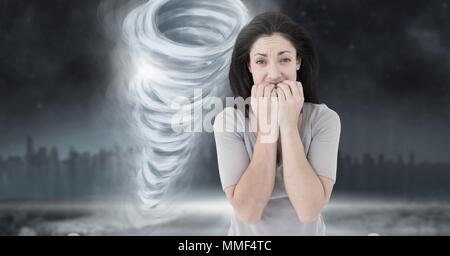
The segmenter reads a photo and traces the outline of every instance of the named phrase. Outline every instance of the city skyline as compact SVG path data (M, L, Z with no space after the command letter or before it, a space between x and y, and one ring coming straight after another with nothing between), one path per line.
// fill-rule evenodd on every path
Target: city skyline
M73 147L68 157L60 157L56 147L48 148L44 146L35 147L32 137L28 137L25 144L26 152L23 156L0 157L0 199L31 199L57 199L72 200L92 196L101 196L118 194L132 194L135 188L128 186L135 167L136 153L140 152L139 149L116 147L112 149L103 149L93 154L78 151ZM379 196L400 196L406 198L431 197L447 197L450 193L447 185L450 181L450 164L440 163L418 162L413 152L406 158L399 156L394 159L388 158L381 154L376 156L366 154L360 159L340 152L338 157L336 193ZM191 179L191 183L184 183L186 187L220 190L220 180L215 158L210 160L200 168L182 173L177 179ZM196 159L192 159L191 164L197 166Z

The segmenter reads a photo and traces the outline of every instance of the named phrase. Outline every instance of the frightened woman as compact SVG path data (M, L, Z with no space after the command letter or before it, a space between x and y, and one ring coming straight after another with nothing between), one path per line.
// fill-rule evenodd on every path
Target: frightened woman
M214 130L221 183L226 196L234 211L228 235L325 235L325 224L320 211L326 206L331 196L336 177L338 150L341 126L338 114L324 104L320 104L316 92L318 73L318 59L312 41L305 29L281 13L269 12L258 15L240 32L234 47L229 74L230 86L235 97L251 98L251 105L243 110L233 107L226 108L215 117Z

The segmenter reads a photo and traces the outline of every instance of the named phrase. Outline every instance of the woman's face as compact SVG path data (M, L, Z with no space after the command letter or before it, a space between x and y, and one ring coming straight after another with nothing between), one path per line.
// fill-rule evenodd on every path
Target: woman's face
M297 77L297 72L300 68L301 63L296 59L297 53L295 48L289 40L279 34L272 34L274 35L260 37L253 45L250 51L250 58L249 69L252 75L254 84L259 84L266 82L273 84L279 83L285 80L289 80L296 81Z

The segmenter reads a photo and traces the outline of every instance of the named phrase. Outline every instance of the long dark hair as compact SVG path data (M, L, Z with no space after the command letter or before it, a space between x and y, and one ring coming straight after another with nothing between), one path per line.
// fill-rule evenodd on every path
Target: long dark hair
M301 82L303 86L305 102L319 103L316 89L319 71L319 65L316 53L310 36L306 29L296 23L286 15L278 12L267 12L256 16L252 21L243 28L237 38L233 51L229 74L229 78L231 89L235 97L241 97L245 99L251 96L251 88L253 84L252 76L248 68L250 60L250 50L255 41L262 36L269 36L275 33L279 33L293 44L297 52L297 60L301 60L301 68L297 72L297 81ZM245 116L248 117L248 107L246 105Z

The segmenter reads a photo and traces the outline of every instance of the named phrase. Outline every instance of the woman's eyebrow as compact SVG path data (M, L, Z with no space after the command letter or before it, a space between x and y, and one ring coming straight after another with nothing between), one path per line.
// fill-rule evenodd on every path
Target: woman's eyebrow
M262 57L267 57L267 54L257 53L255 54L254 55L254 56L259 55L264 56Z
M281 55L285 53L293 53L291 51L285 50L286 51L282 51L277 54L280 55ZM264 56L262 57L267 57L267 54L259 53L255 53L254 56L259 55Z
M285 50L286 51L282 51L277 54L280 55L281 55L285 53L293 53L291 51Z

